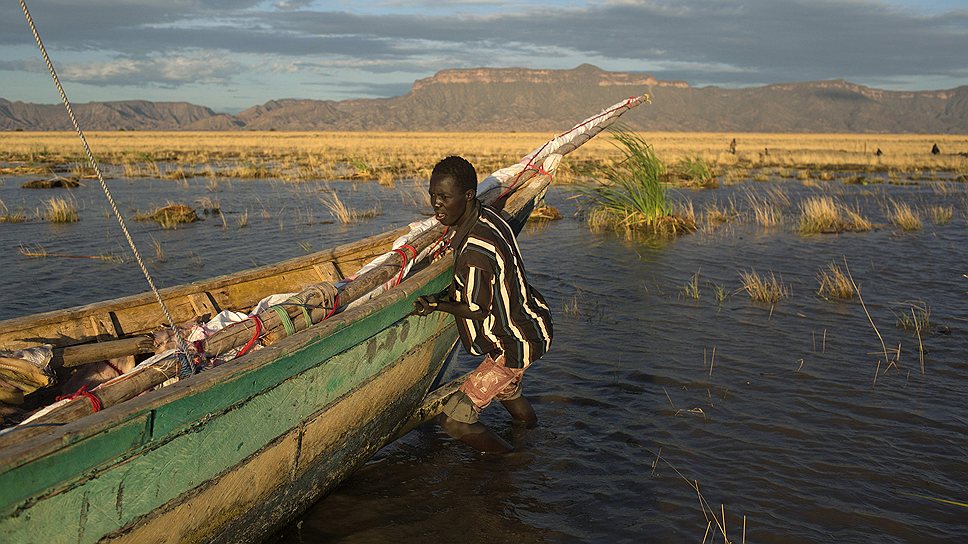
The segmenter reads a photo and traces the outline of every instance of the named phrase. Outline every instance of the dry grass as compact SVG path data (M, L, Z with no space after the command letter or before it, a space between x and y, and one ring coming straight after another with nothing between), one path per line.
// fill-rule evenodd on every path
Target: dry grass
M872 223L861 215L858 211L849 208L833 197L829 196L808 197L801 202L801 213L799 225L799 233L806 234L835 233L849 231L866 231L872 229Z
M749 295L752 301L768 303L772 305L789 296L789 288L782 283L782 280L777 278L774 272L769 272L769 275L758 275L754 269L749 272L740 272L743 287Z
M940 225L945 225L951 222L954 212L954 206L929 206L926 211L933 224Z
M853 299L855 295L855 291L849 278L837 264L832 262L818 272L817 277L819 284L817 294L822 297L828 300L848 300Z
M896 317L896 326L906 331L915 332L919 334L930 329L930 316L931 312L929 307L924 301L914 301L906 303L901 303L903 310L894 312Z
M11 212L4 202L0 199L0 223L21 223L27 221L27 214L22 208L16 211Z
M343 224L347 224L354 223L378 216L382 213L378 206L365 210L355 210L348 207L340 198L336 192L331 192L321 198L321 202L330 212L336 220Z
M761 193L748 190L746 194L754 222L765 227L772 227L782 224L783 214L782 209L791 207L789 196L782 189L776 188L771 188Z
M77 205L75 201L62 198L53 197L44 201L43 219L55 223L67 223L78 222L80 219L77 209Z
M123 165L126 177L188 176L195 172L194 165L219 165L204 174L237 177L276 177L290 181L336 178L345 169L348 176L359 175L363 164L370 180L375 172L389 171L395 179L411 178L426 179L430 167L443 156L459 153L470 159L481 172L488 172L518 161L525 153L547 141L548 133L459 133L401 132L93 132L86 134L101 163ZM670 164L702 161L709 169L758 170L755 179L769 179L768 168L782 175L797 176L803 170L845 170L884 171L893 170L903 176L917 171L964 172L968 142L961 135L922 135L711 133L638 133L651 143L662 160ZM21 162L25 164L4 168L0 174L44 173L50 165L83 162L80 147L73 132L0 132L0 162ZM607 138L596 138L584 145L562 164L554 180L566 183L586 177L592 166L603 166L620 157ZM180 166L161 172L155 163L170 161ZM928 151L935 141L946 152L932 156ZM737 154L725 152L732 137L737 139ZM877 158L872 150L882 148L884 155Z
M186 205L173 203L169 202L164 206L145 213L135 215L134 219L138 221L155 221L165 229L174 229L181 224L191 223L198 220L197 215L194 209Z
M892 223L900 228L904 231L914 231L921 230L923 226L919 215L915 209L906 203L892 200L890 203L890 209L888 214Z

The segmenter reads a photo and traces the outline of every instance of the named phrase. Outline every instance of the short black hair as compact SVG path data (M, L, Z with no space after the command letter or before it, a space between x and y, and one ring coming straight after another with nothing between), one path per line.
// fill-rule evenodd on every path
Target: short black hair
M431 179L441 177L452 177L456 182L458 186L462 190L471 190L476 193L478 183L476 170L470 162L459 156L448 156L437 163L434 167L432 172Z

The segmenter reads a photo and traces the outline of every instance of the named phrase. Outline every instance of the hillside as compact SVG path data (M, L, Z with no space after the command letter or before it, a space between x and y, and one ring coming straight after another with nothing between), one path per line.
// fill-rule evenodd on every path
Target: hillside
M645 130L733 132L965 133L968 127L968 85L951 90L907 92L875 89L840 80L767 85L762 87L731 89L712 87L694 88L682 81L660 81L647 74L608 72L587 64L571 70L536 70L519 68L446 70L415 82L407 95L381 99L330 100L280 99L246 109L237 115L219 114L207 107L181 102L122 101L78 104L74 106L80 123L86 130L272 130L507 131L557 131L590 113L630 95L652 92L654 105L633 111L622 120L632 128ZM39 105L0 99L0 130L67 130L71 128L61 105Z

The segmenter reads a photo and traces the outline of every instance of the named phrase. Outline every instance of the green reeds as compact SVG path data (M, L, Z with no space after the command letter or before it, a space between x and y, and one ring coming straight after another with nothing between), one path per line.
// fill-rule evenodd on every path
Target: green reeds
M699 301L701 295L700 284L700 271L698 271L691 276L689 280L682 289L682 292L684 296L695 301Z
M660 181L667 171L651 145L635 133L623 130L614 131L613 138L625 157L615 165L603 167L601 173L606 181L594 187L579 191L593 203L587 215L590 226L626 231L641 230L677 233L696 229L695 220L675 214L665 187Z
M44 201L44 209L43 216L45 220L55 223L67 223L78 222L80 219L75 201L62 198L54 197Z
M836 263L831 262L825 268L821 268L817 275L819 285L817 294L827 300L846 300L853 299L855 295L855 291L849 278Z
M715 180L711 169L708 163L703 159L699 157L686 157L679 163L679 169L683 178L692 185L704 186L712 184Z

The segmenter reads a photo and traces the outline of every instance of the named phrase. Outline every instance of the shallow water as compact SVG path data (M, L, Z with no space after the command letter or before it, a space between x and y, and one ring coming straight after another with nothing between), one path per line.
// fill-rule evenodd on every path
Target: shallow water
M712 510L736 541L778 542L955 542L964 539L968 510L929 499L968 500L965 380L968 320L968 254L965 247L968 193L963 183L859 186L786 180L680 194L701 210L706 201L734 199L742 210L746 191L783 190L793 202L781 227L767 228L742 220L668 241L626 240L613 234L592 232L572 215L574 205L566 190L553 189L548 199L567 219L525 229L520 240L530 276L555 311L556 334L552 351L529 371L525 388L542 422L535 430L514 428L500 406L486 410L482 419L519 448L505 457L479 456L428 425L390 446L273 540L279 542L702 542ZM301 254L305 243L317 249L405 223L416 216L419 187L388 190L373 184L331 184L356 208L382 202L383 217L354 227L318 223L329 216L316 202L320 187L237 181L210 192L204 182L113 182L124 211L207 196L220 199L228 227L217 218L169 232L140 222L131 226L140 242L152 236L166 247L167 262L148 261L163 287ZM49 251L123 254L122 244L93 187L73 191L82 207L82 222L72 225L0 224L5 267L0 318L142 291L143 281L135 266L97 261L23 258L15 250L20 243L44 245ZM879 224L872 232L803 237L794 232L797 204L805 194L835 194ZM885 365L882 345L859 302L829 302L815 295L819 268L845 259L888 350L901 349L898 363ZM885 210L891 197L921 206L944 204L955 208L952 222L905 234L889 224ZM751 302L741 288L740 271L775 272L792 293L773 307ZM910 310L910 300L930 307L930 330L922 332L924 374L917 334L896 327L897 315ZM24 191L8 178L0 197L12 209L21 198L29 209L55 192ZM702 290L698 301L685 296L682 289L698 271ZM248 206L250 225L239 229L233 219ZM313 210L314 224L293 218L299 210ZM721 304L714 295L714 284L731 292ZM453 375L474 363L464 356Z

